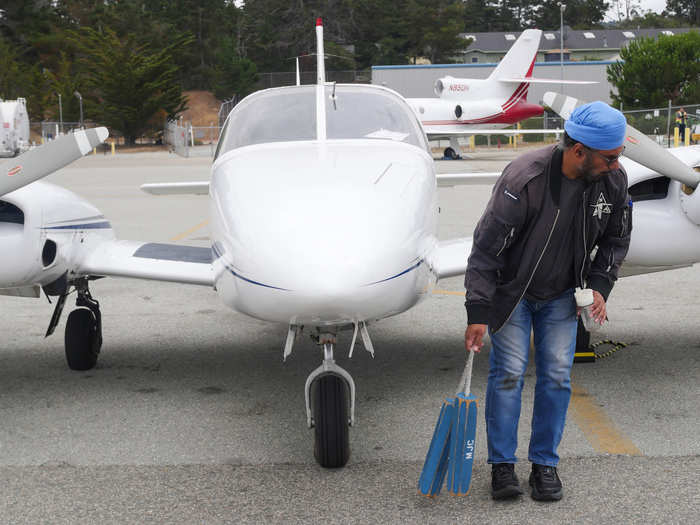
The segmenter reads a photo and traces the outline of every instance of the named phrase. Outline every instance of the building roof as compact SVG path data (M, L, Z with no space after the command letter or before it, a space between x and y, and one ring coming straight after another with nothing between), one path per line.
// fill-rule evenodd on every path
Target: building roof
M564 48L569 50L614 49L619 49L634 39L641 37L650 37L655 38L661 34L680 34L699 29L696 28L642 29L598 29L574 30L565 25L564 30ZM490 53L507 51L522 32L509 31L505 32L493 32L461 33L462 38L474 37L475 40L464 52L478 51ZM544 31L539 46L539 51L560 50L560 30L555 31Z

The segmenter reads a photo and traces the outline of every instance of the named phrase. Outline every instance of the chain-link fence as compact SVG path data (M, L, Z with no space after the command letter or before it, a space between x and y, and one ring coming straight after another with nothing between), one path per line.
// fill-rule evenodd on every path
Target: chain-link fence
M221 104L218 114L218 126L221 128L224 124L226 119L231 111L237 104L240 100L240 96L239 98L238 95L234 95L231 99L225 100Z
M669 104L668 107L643 109L623 110L629 124L655 140L660 144L671 147L676 145L675 137L676 117L678 110L683 107L687 113L686 128L690 129L689 139L690 143L697 143L697 137L694 141L692 136L700 134L700 104L691 104L683 106L675 106ZM679 134L678 145L683 145L684 137Z
M371 70L347 70L345 71L326 71L326 82L349 83L371 83ZM260 90L275 87L296 85L296 72L291 72L281 72L263 73L259 74L259 81L257 86ZM301 84L316 84L316 68L311 71L300 71L300 80Z
M42 141L46 142L64 134L71 133L76 130L82 129L79 122L65 122L42 121L40 131ZM84 123L84 128L89 128L94 127L93 123Z
M189 157L189 147L191 140L190 126L188 123L181 125L180 121L174 120L170 120L166 122L164 133L164 143L168 145L170 151L174 152L183 157Z
M221 128L218 126L193 126L188 122L182 122L176 120L166 121L164 132L164 143L168 145L170 151L184 157L209 156L213 157L214 152L217 144Z

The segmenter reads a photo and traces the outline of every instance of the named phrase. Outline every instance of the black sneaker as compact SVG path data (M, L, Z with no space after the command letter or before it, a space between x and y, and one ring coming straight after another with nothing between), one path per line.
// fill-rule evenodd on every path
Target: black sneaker
M514 470L514 465L510 463L498 463L492 465L492 496L494 500L501 500L515 497L524 494L522 490Z
M562 484L555 467L536 464L532 464L532 471L529 478L529 484L532 490L531 495L532 498L539 501L556 501L561 499L563 494Z

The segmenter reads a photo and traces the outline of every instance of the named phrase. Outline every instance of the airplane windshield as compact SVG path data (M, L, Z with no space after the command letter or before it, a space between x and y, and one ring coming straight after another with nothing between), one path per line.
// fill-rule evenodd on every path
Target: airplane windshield
M229 150L254 144L289 141L308 141L316 139L316 104L315 85L305 85L263 91L250 97L239 104L231 113L222 134L216 156ZM401 141L428 149L419 124L409 106L393 93L369 86L355 85L335 85L327 85L326 91L327 139L373 139Z

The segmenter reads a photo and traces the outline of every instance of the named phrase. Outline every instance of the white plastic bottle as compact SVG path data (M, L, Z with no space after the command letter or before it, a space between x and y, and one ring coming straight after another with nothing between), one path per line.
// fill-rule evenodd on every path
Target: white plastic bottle
M581 308L580 314L584 327L588 331L593 331L598 329L601 325L594 320L592 312L592 308L594 303L593 289L586 289L576 288L575 292L575 296L577 307Z

